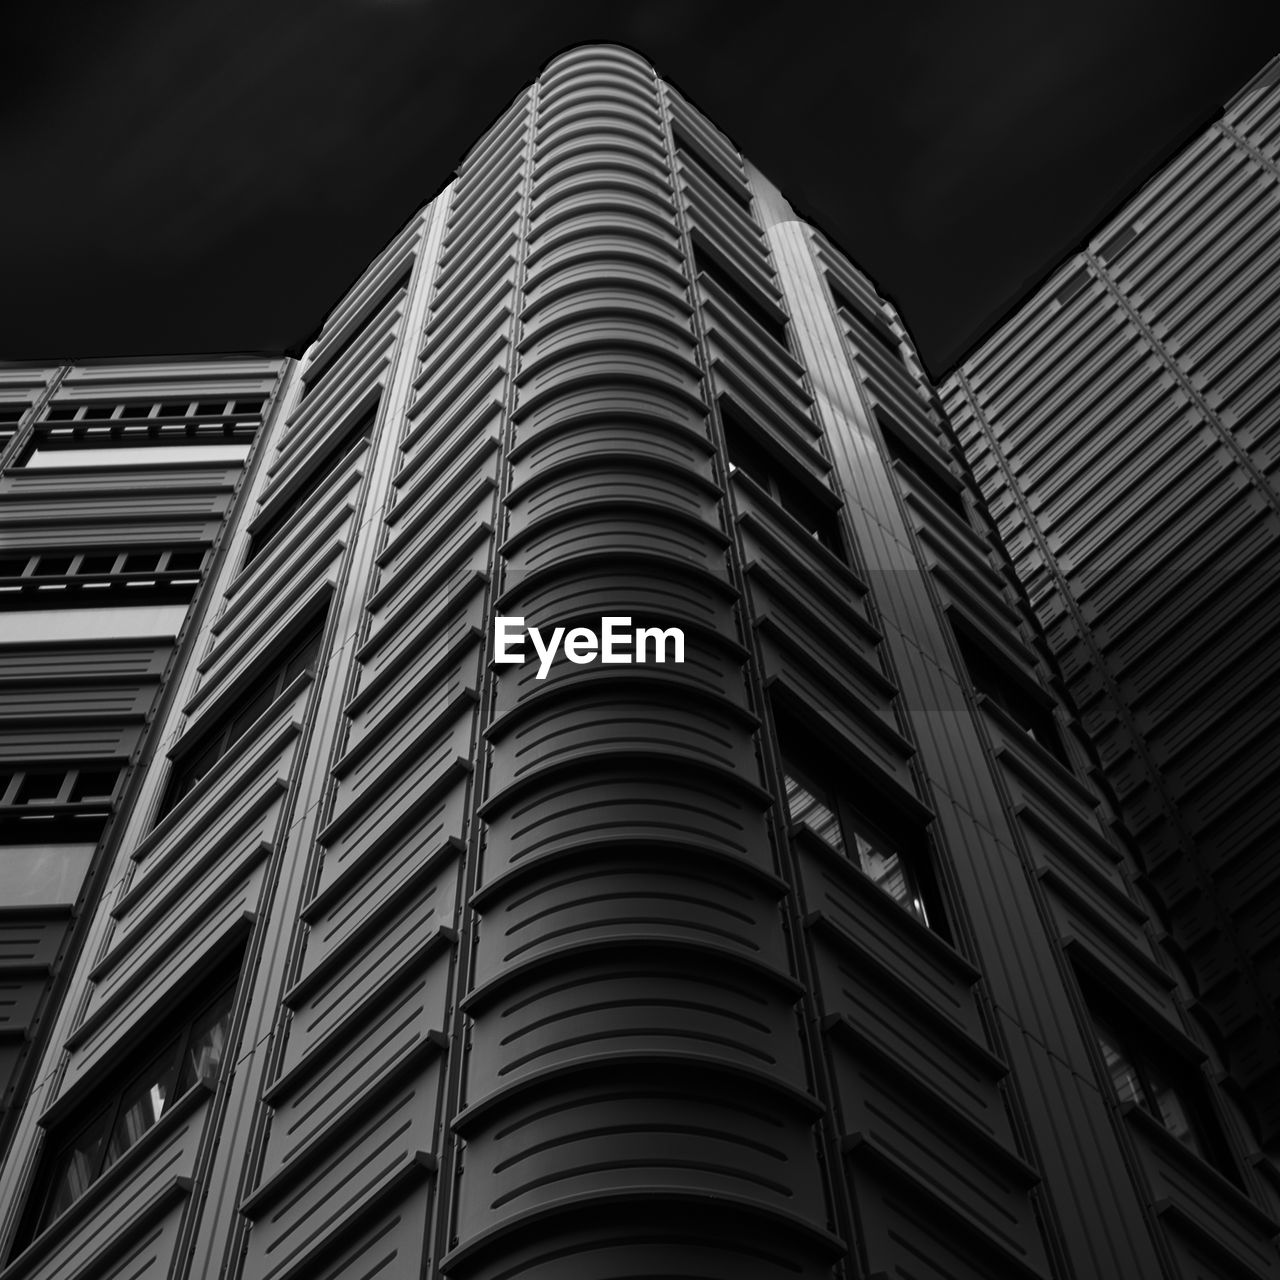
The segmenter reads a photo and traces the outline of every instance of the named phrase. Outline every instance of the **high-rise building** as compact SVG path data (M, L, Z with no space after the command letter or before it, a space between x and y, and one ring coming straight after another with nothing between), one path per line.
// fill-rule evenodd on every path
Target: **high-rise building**
M4 995L0 1020L0 1146L35 1066L30 1031L50 1006L50 982L75 942L67 930L77 903L82 917L99 892L93 855L113 810L120 810L127 767L138 752L172 666L177 638L206 571L283 362L223 359L0 370L0 940L0 972Z
M997 524L1084 730L1092 738L1142 873L1192 985L1191 1012L1206 1023L1223 1050L1230 1083L1244 1099L1262 1142L1280 1142L1280 66L1278 58L1228 105L1223 115L1119 212L954 373L945 397L987 508Z
M1134 1278L1280 1275L1280 1181L1193 1008L1195 994L1159 917L1033 607L897 317L860 272L636 53L590 46L556 58L337 306L303 360L11 370L16 425L0 468L0 711L8 720L3 871L57 886L0 916L64 929L38 956L20 927L0 961L29 994L30 1030L15 1045L7 1157L0 1173L0 1279L700 1276Z

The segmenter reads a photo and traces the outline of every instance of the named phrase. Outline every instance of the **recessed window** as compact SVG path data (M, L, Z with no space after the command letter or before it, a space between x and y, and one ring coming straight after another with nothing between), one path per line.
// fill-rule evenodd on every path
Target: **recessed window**
M1123 253L1137 238L1138 233L1136 228L1132 225L1127 225L1112 235L1097 251L1099 258L1110 264L1120 257Z
M951 473L941 471L938 464L927 456L911 438L908 432L897 424L877 406L875 414L885 442L886 451L891 460L907 471L911 477L925 488L949 510L967 525L968 516L960 490L946 478Z
M803 479L762 439L761 434L748 423L744 415L725 397L719 402L725 435L727 456L731 473L741 472L753 481L811 536L835 556L847 563L847 557L837 509L828 498L829 490L814 480Z
M49 405L42 417L43 422L73 422L104 423L116 421L139 422L158 417L170 421L184 419L189 416L216 417L259 415L266 400L260 396L248 396L231 401L225 400L192 402L188 401L116 401L97 403L64 403ZM4 407L0 405L0 422L3 418Z
M79 466L137 466L208 461L242 462L257 431L265 399L259 396L233 401L163 401L55 404L47 407L36 426L33 444L23 465L36 468Z
M197 572L201 569L205 554L203 550L194 550L190 551L177 551L169 553L166 567L168 572L174 573L178 572L185 573Z
M64 575L70 571L73 557L65 554L46 554L39 557L33 572L37 576L59 576Z
M272 515L252 530L245 563L249 564L271 546L281 531L312 498L316 491L358 443L371 437L378 409L377 403L353 423L350 428L342 433L332 446L307 467L305 475L297 481L291 494L277 506L273 507Z
M0 450L16 433L17 427L23 415L29 406L23 402L18 404L0 404Z
M901 343L888 324L881 319L868 316L861 305L848 296L828 278L833 298L842 317L855 333L855 342L860 338L869 340L900 364L906 364Z
M343 356L354 347L383 312L389 300L409 286L413 266L411 262L404 270L383 292L379 300L372 304L365 316L342 342L322 361L307 368L303 376L300 399L310 395L331 369L336 366Z
M252 725L300 674L314 669L323 635L325 615L320 612L274 656L263 671L241 691L227 710L208 725L193 742L188 744L174 762L159 811L160 818L171 811L232 748Z
M1080 983L1092 1016L1094 1033L1111 1088L1120 1104L1134 1103L1188 1149L1236 1182L1239 1176L1224 1137L1213 1116L1204 1080L1194 1063L1187 1060L1171 1042L1159 1037L1099 985L1085 978Z
M52 771L33 770L25 773L16 791L13 802L17 805L32 805L48 803L55 803L61 798L65 775L62 770Z
M130 552L126 557L124 567L124 573L153 573L158 569L161 558L159 553L151 551Z
M726 294L765 332L780 346L789 353L785 321L778 316L707 249L695 243L693 250L694 270L711 280Z
M1068 768L1069 763L1055 719L1042 694L1019 673L994 656L986 646L969 633L967 627L952 616L953 632L972 686L1005 712L1029 737Z
M737 205L745 210L750 208L751 194L744 186L731 180L710 157L676 125L673 129L674 142L681 156L689 167L703 176Z
M110 574L116 571L116 566L121 557L115 553L89 554L81 557L76 570L77 574L89 576L96 575Z
M864 775L840 762L838 758L814 749L811 733L785 713L776 717L788 815L792 824L806 829L844 859L921 923L942 934L942 914L929 860L927 836L918 825L891 809Z
M168 1019L139 1038L134 1054L91 1091L84 1104L49 1132L16 1244L19 1250L64 1214L167 1113L177 1100L198 1086L212 1087L230 1059L230 1026L237 978L222 971L217 982L173 1012Z
M144 548L109 551L41 551L0 558L0 605L4 610L59 607L101 607L145 602L149 604L190 599L200 581L200 572L206 552L202 547L182 549Z
M99 768L78 769L75 781L69 792L69 799L73 802L92 800L109 801L113 796L121 771L117 768L104 769Z
M111 814L113 801L124 767L110 762L86 764L40 764L9 769L0 775L0 844L11 845L57 842L97 843Z
M1097 1022L1096 1035L1112 1087L1121 1102L1134 1101L1160 1121L1169 1132L1198 1154L1203 1154L1203 1144L1193 1125L1191 1104L1165 1072L1165 1068L1144 1051L1145 1047L1135 1043L1132 1031L1123 1033L1105 1022Z
M1065 307L1081 293L1085 290L1090 281L1090 274L1087 268L1080 267L1068 277L1053 295L1060 307Z

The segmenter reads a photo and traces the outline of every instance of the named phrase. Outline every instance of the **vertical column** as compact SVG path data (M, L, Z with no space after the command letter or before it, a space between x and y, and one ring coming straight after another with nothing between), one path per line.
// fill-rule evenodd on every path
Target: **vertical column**
M964 924L990 993L993 1047L1013 1067L1007 1098L1026 1158L1037 1164L1050 1192L1045 1206L1059 1219L1048 1240L1066 1253L1067 1274L1159 1277L1162 1268L1152 1240L1132 1230L1144 1217L1110 1128L1057 956L1007 821L997 786L983 766L983 750L956 676L941 615L872 437L862 392L852 371L812 251L809 233L774 189L755 174L753 185L766 210L769 235L804 359L815 384L818 414L826 430L874 594L887 648L918 745L919 760L947 844L967 917ZM1024 1258L1040 1275L1055 1264L1053 1250L1036 1247ZM1028 1207L1018 1214L1028 1224Z
M333 314L310 365L302 372L259 513L270 516L291 484L311 486L312 494L274 545L241 571L239 613L250 595L257 617L272 612L272 602L329 577L327 654L320 667L288 821L250 954L256 965L243 1039L206 1173L208 1193L192 1238L186 1276L345 1276L380 1252L405 1268L420 1266L423 1218L429 1214L438 1081L445 964L407 978L403 923L391 908L400 905L418 926L417 903L389 871L396 849L388 836L404 831L410 817L388 792L387 766L401 742L391 733L369 736L352 696L364 677L377 558L381 545L448 198L448 192L407 226ZM350 435L372 413L370 443ZM432 904L452 919L446 888ZM423 930L431 952L441 950L442 936ZM341 513L348 518L338 541L332 525ZM402 890L393 904L379 890Z
M841 1247L820 1218L823 1193L812 1128L818 1107L808 1090L794 1010L798 989L788 967L761 787L722 522L654 75L637 57L620 50L590 48L559 58L539 81L536 147L508 493L504 499L500 610L539 626L601 626L605 615L686 632L685 664L576 665L561 658L542 680L534 662L499 670L492 690L482 878L471 904L477 912L465 1105L455 1124L466 1145L450 1273L468 1276L585 1274L824 1275Z

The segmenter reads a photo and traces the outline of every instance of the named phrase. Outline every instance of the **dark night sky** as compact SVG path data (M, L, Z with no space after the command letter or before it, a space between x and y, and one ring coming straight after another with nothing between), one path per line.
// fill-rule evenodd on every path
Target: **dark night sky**
M933 374L941 374L1023 291L1046 273L1280 48L1280 6L1225 0L1089 0L1052 4L1029 0L918 0L910 5L686 0L663 3L440 0L231 0L195 5L166 0L46 1L5 19L6 57L0 88L0 358L16 360L299 348L360 271L413 212L444 186L467 148L558 50L588 40L615 40L637 49L706 112L785 193L855 259L899 306Z

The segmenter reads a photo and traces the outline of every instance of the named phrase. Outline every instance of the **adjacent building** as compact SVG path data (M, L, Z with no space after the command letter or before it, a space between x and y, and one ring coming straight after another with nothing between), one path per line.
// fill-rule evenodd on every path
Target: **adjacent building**
M304 359L9 371L12 436L0 461L0 712L8 718L3 875L58 885L2 908L18 942L0 957L31 1009L13 1044L7 1157L0 1173L0 1278L706 1277L1263 1277L1280 1275L1280 1188L1256 1108L1224 1079L1221 1047L1110 765L979 459L977 410L948 419L891 307L724 137L634 52L594 45L563 54L522 94L340 303ZM685 661L497 663L495 618L600 630L608 617L683 635ZM27 921L62 930L37 958Z
M248 457L277 386L282 361L223 359L0 370L0 940L0 1146L8 1136L35 1066L32 1030L50 1009L51 984L76 945L67 924L97 899L104 859L93 857L113 812L123 808L130 763L141 751L148 723L160 707L177 640L200 592Z
M980 492L1010 554L1080 725L1094 743L1127 840L1191 986L1191 1008L1223 1049L1229 1084L1244 1101L1262 1142L1280 1142L1280 421L1280 59L1229 103L1223 115L1119 212L952 375L943 394Z

